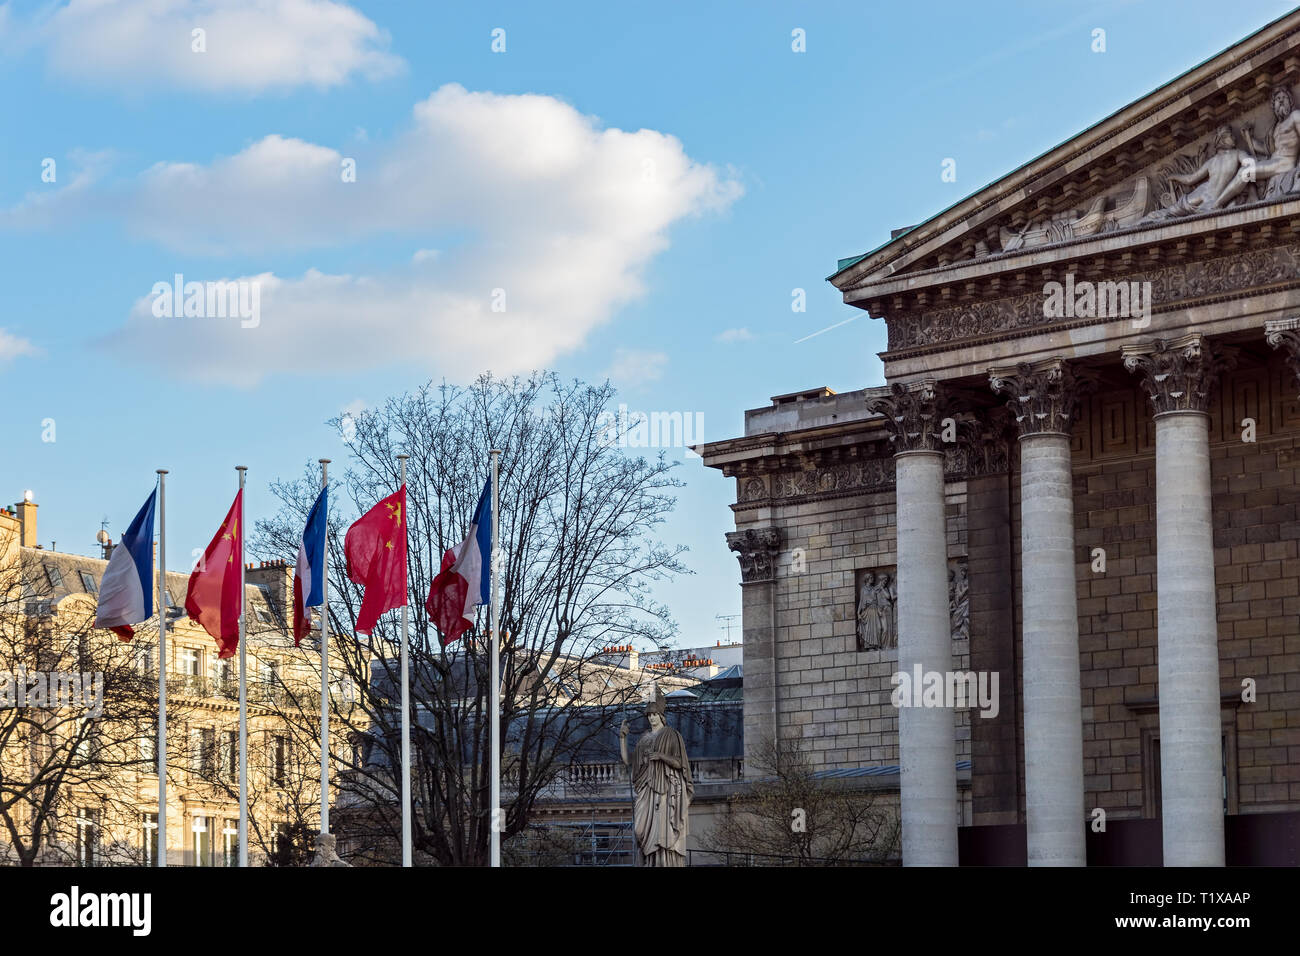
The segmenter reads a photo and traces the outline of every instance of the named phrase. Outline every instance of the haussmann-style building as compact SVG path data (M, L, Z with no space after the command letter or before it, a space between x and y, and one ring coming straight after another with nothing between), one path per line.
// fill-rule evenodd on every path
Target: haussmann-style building
M764 738L798 739L822 768L896 767L905 865L976 863L1209 865L1300 862L1300 320L1300 15L1290 14L886 244L840 262L830 280L848 304L886 322L885 386L837 394L826 387L779 396L746 414L744 436L701 446L706 464L735 479L735 532L727 535L742 567L746 759Z

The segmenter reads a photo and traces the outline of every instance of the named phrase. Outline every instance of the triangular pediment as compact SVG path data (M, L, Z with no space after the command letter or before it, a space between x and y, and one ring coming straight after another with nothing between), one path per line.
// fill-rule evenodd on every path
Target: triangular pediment
M1011 273L1078 256L1106 256L1172 239L1180 241L1240 224L1243 229L1261 227L1272 218L1291 219L1300 200L1300 14L1300 10L1284 17L870 253L845 261L830 279L847 301L881 315L891 296L944 286L945 300L967 275L987 277L990 271Z

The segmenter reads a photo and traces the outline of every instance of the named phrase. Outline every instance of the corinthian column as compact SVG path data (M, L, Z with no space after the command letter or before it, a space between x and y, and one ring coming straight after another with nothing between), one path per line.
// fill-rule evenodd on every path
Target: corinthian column
M1266 340L1271 347L1281 349L1288 365L1294 375L1300 381L1300 318L1290 318L1271 321L1265 323Z
M1171 341L1161 340L1121 349L1125 367L1138 373L1155 409L1159 715L1163 853L1165 866L1223 866L1225 861L1223 813L1221 719L1210 480L1208 400L1223 364L1198 332Z
M1073 490L1069 437L1080 387L1069 367L1058 358L989 371L992 390L1006 395L1020 434L1020 448L1024 742L1028 864L1032 866L1086 866L1080 673L1074 549Z
M742 632L745 678L743 718L748 763L763 752L763 742L770 741L776 754L779 742L778 656L777 651L775 601L776 564L781 542L779 529L772 527L746 529L726 534L728 547L737 554L742 576Z
M868 409L885 415L896 452L896 485L898 670L908 681L917 672L947 674L951 669L951 632L949 616L943 458L938 434L940 411L938 388L932 381L906 387L894 385L889 396L869 400ZM912 687L911 706L899 707L900 786L903 865L908 866L954 866L958 864L956 772L954 715L952 707L922 707L920 687Z

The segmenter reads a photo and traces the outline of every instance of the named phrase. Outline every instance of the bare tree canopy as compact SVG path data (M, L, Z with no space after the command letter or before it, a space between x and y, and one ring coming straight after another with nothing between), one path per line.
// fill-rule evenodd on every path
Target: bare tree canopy
M784 740L775 745L770 739L761 741L749 769L755 778L749 790L734 799L704 841L704 850L723 855L726 865L768 865L805 866L886 863L897 859L900 842L898 810L878 791L852 789L844 781L818 778L809 757L797 741Z
M132 836L139 831L141 801L135 787L124 784L130 774L149 774L155 770L158 679L156 669L158 639L157 626L141 625L131 645L93 627L95 604L87 595L56 600L51 573L43 562L20 559L14 542L0 541L0 557L9 556L0 569L0 861L28 866L44 863L102 862L140 864L149 863L140 845L130 840L101 845L101 832ZM180 720L193 708L169 687L169 709ZM109 825L125 821L126 829Z
M475 629L445 649L422 606L445 551L461 542L489 472L489 449L501 449L499 543L501 557L503 840L526 830L533 802L613 714L643 692L626 670L604 664L598 655L604 647L636 643L646 649L665 647L675 628L670 614L650 596L653 583L683 572L682 547L664 546L654 534L675 505L673 461L630 456L610 438L612 388L537 373L525 378L481 377L470 386L431 385L390 398L382 406L333 421L351 454L341 479L333 479L329 528L332 659L335 673L355 690L355 704L336 712L360 746L337 755L341 845L352 858L389 861L401 828L394 770L399 764L399 615L387 614L369 638L353 634L361 592L347 577L342 546L347 524L399 485L397 454L407 453L413 778L413 842L416 861L477 865L488 858L489 833L487 608L481 608ZM283 506L276 518L258 523L255 547L267 556L291 556L320 482L310 465L302 479L272 485ZM312 721L309 708L297 719Z

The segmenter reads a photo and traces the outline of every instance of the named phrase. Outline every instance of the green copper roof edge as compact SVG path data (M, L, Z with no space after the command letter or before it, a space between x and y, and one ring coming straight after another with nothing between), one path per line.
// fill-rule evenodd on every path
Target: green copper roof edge
M1298 6L1223 49L1190 67L1169 80L1135 99L1064 140L1051 147L1000 177L966 195L905 232L886 241L861 255L838 260L836 272L827 277L825 281L832 281L847 269L903 238L911 232L929 224L973 197L1010 178L1060 148L1119 115L1136 104L1175 84L1185 77L1236 48L1247 43L1300 11Z

